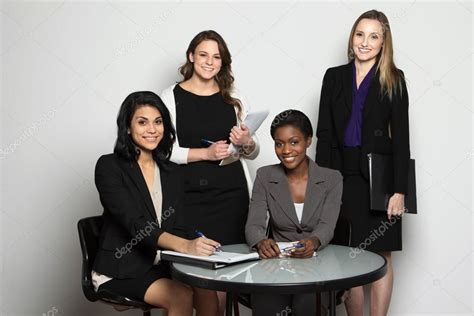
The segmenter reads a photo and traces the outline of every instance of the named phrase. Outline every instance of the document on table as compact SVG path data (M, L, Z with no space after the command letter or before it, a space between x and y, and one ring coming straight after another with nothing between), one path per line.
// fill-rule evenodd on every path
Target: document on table
M247 261L254 260L258 260L260 255L256 252L245 254L229 252L216 252L210 256L201 256L193 255L172 251L165 250L167 251L162 251L161 258L168 261L193 264L215 269L223 267L232 264Z

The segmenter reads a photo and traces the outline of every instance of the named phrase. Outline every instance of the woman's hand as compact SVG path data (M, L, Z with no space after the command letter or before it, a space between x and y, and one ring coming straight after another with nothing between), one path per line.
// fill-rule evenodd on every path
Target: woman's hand
M248 144L251 139L251 137L250 132L248 128L245 124L241 124L240 127L236 126L233 127L229 135L229 138L233 145L238 146L242 146Z
M306 238L299 241L298 243L303 245L303 247L297 248L292 252L290 256L296 258L310 258L314 255L314 251L319 248L320 244L319 238L315 237L311 237L313 238Z
M188 240L188 241L185 253L194 255L203 256L208 256L213 254L220 245L219 243L211 239L209 239L205 237L200 237L192 240Z
M404 214L405 210L404 198L404 194L398 193L394 193L390 199L389 200L387 211L387 215L389 220L391 219L391 216L401 216Z
M230 153L228 151L229 144L227 144L225 140L221 140L214 143L210 146L207 148L206 155L207 160L209 160L213 161L225 159L225 158L229 157Z
M260 257L264 259L271 258L279 257L280 255L280 250L278 246L274 240L270 239L264 239L259 242L258 242L256 246Z

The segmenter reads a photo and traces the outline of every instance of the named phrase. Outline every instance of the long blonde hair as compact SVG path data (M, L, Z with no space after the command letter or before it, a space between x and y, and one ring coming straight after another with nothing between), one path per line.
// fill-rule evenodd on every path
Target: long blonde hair
M219 52L222 62L221 68L219 72L215 77L215 79L225 102L232 105L237 108L237 113L240 119L242 116L242 105L240 100L232 96L234 79L231 67L232 60L230 52L222 36L213 30L208 30L200 32L191 41L186 52L186 62L178 69L183 76L183 82L191 78L194 72L194 66L189 59L189 55L194 53L197 46L202 42L206 40L210 40L215 41L218 45Z
M393 59L393 41L389 22L386 16L383 12L375 10L370 10L359 16L352 27L348 43L348 50L347 52L349 61L351 61L355 58L352 47L354 34L357 26L362 19L371 19L380 22L382 29L384 42L382 48L377 57L377 70L379 73L379 80L382 94L387 94L390 100L395 93L402 94L402 80L404 80L403 74L395 67Z

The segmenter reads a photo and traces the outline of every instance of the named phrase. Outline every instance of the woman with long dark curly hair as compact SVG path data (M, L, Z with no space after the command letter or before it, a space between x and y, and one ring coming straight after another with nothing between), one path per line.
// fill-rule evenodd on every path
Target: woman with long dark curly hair
M231 56L223 38L214 31L203 31L194 37L186 52L186 63L179 69L184 79L179 83L171 86L162 93L163 100L170 110L177 132L177 141L173 148L171 160L182 165L185 194L185 213L182 219L193 234L195 230L202 231L206 236L225 244L241 243L245 242L244 230L248 208L250 179L246 177L248 173L245 163L241 158L252 159L257 156L259 148L246 126L239 123L244 119L247 112L243 105L233 92L233 77L231 69ZM228 150L230 142L239 149L232 154ZM223 160L226 162L235 161L235 163L219 163Z
M186 61L180 69L184 80L167 88L161 95L175 121L177 133L177 141L174 146L170 160L182 165L185 196L185 211L179 222L192 234L197 230L224 245L245 242L245 226L252 183L244 159L253 159L258 155L259 147L256 140L242 122L247 114L247 109L235 94L233 85L234 79L231 68L231 55L223 38L215 31L209 30L198 33L192 40L186 52ZM233 152L228 151L230 143L237 149Z

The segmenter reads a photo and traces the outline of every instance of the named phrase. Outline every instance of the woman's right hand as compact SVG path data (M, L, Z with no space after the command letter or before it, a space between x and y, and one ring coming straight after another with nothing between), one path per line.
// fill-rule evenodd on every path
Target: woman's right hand
M187 254L202 256L208 256L213 254L220 245L219 243L211 239L209 239L205 237L200 237L192 240L188 240L186 251Z
M279 247L274 240L270 239L264 239L259 242L258 242L256 246L260 257L264 259L271 258L279 257L280 255L280 251Z
M215 161L224 159L230 156L230 153L228 152L229 144L227 144L225 140L221 140L214 143L210 146L207 148L206 157L207 155L207 160Z

